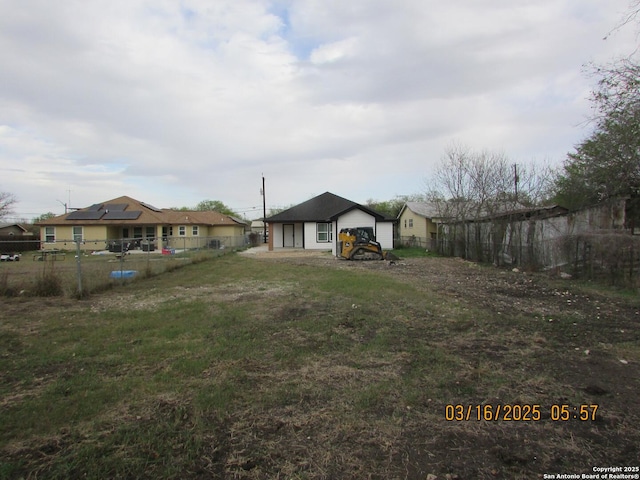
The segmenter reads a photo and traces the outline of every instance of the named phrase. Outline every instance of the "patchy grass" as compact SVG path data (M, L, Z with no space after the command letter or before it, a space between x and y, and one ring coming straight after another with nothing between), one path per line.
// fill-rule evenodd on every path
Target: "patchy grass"
M411 258L432 257L436 257L440 256L436 252L420 247L411 247L397 246L393 251L398 257L403 258Z
M230 255L110 289L84 300L7 298L0 317L0 478L310 478L427 478L534 478L545 473L589 473L594 465L637 465L640 413L636 399L640 369L637 297L611 298L547 282L543 277L524 276L443 258L409 259L393 266L385 262L348 262L321 255L291 259L278 257L252 258ZM480 406L540 404L541 416L537 421L474 420L446 421L447 405ZM596 421L556 421L551 418L552 405L599 405Z

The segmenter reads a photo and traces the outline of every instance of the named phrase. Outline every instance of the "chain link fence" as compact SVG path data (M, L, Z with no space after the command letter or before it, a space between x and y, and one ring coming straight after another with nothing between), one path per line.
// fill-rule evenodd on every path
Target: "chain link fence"
M419 248L423 248L429 250L435 250L437 246L437 242L435 238L428 238L413 235L409 236L401 236L397 237L394 241L395 245L402 247L412 248L416 247Z
M98 240L56 239L55 243L43 243L38 239L15 242L0 242L2 257L0 268L0 296L19 296L23 295L80 297L117 285L123 285L135 279L148 277L174 270L188 264L195 263L248 247L251 241L250 236L219 236L215 237L203 237L127 238L119 238Z

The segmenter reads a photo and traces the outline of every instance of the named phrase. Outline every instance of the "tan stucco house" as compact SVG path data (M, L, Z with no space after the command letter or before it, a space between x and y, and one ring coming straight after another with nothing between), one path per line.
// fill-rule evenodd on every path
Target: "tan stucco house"
M37 223L41 232L41 249L75 249L76 240L80 240L80 249L87 250L116 249L124 243L131 249L155 250L167 247L181 249L235 247L245 245L245 224L241 220L213 211L187 211L158 208L127 196L115 198Z

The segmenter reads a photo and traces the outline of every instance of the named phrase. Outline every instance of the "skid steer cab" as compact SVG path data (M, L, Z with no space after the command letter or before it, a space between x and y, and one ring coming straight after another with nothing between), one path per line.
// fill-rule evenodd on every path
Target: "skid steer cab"
M372 227L356 227L354 228L344 228L340 230L338 240L338 256L350 260L397 260L397 257L388 252L383 252L380 243L376 241Z

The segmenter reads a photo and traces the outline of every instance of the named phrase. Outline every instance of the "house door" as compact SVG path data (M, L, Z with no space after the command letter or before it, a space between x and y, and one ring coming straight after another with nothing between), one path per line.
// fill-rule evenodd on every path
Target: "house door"
M294 247L295 243L294 242L294 225L292 224L283 224L283 247Z

